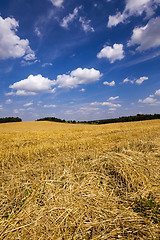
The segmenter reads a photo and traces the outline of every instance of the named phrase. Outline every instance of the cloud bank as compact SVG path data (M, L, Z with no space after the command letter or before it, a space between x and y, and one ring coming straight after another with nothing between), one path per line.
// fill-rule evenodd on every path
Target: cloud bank
M12 89L13 90L11 92L6 94L7 96L12 95L26 96L31 95L35 95L39 93L54 93L55 91L55 85L59 88L66 88L70 89L78 87L80 85L85 84L89 84L98 81L102 75L100 71L96 70L93 68L89 69L85 68L84 69L80 68L76 68L78 69L74 70L68 74L58 75L56 80L51 80L42 76L41 74L35 75L37 76L29 75L26 79L16 82L8 87ZM16 92L13 91L14 89Z

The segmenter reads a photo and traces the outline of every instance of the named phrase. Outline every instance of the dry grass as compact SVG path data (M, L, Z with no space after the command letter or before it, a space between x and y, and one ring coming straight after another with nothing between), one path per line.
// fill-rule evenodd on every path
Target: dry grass
M159 239L160 199L160 120L139 122L110 124L98 126L88 125L76 125L46 122L31 122L0 124L0 153L2 182L0 194L1 201L0 210L0 239L47 240L51 239L62 240L74 240L125 239L133 240L140 239Z

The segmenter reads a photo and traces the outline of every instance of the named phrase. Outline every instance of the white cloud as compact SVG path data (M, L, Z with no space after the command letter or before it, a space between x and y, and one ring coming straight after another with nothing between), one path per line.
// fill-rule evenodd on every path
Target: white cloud
M82 7L80 6L81 7L76 7L73 12L74 13L71 13L65 17L64 17L62 21L61 26L65 28L68 28L69 23L72 22L76 17L77 19L78 14L78 10Z
M17 90L16 93L15 93L12 95L23 96L36 95L37 93L24 90Z
M35 109L31 107L29 108L24 108L26 109L22 108L18 109L14 109L14 111L12 111L16 114L21 112L30 111L34 110Z
M156 96L160 96L160 89L158 90L156 90L155 94Z
M123 81L123 83L128 83L129 82L133 84L134 82L135 81L128 79L130 78L125 78Z
M117 14L113 16L109 16L109 18L108 25L106 25L110 28L113 26L115 26L120 23L125 21L123 20L125 19L123 13L122 15L119 11Z
M91 105L96 106L100 105L103 106L107 106L116 108L117 107L121 107L121 105L119 104L114 104L110 102L95 102L91 103Z
M44 108L55 108L57 106L55 105L44 105Z
M39 74L35 76L31 75L28 78L15 83L14 84L9 86L11 88L17 90L16 95L24 95L22 96L29 95L35 95L37 93L42 93L51 92L52 88L51 88L54 84L55 81L50 80L47 78L41 77L43 76Z
M38 27L37 28L36 26L34 31L39 38L41 35L41 33Z
M27 111L31 111L35 109L31 107L26 109Z
M21 62L21 66L25 67L23 66L29 66L34 64L38 62L40 62L40 60L37 60L37 59L33 61L29 61L27 62L23 60Z
M99 108L87 107L82 107L76 112L83 114L90 114L90 112L97 111L99 110Z
M27 107L33 105L33 104L34 103L30 102L25 104L22 106Z
M13 95L14 96L16 94L12 91L4 94L7 96L12 96Z
M133 84L135 83L139 85L141 84L146 80L148 80L148 77L144 76L142 77L141 77L138 79L130 80L128 77L124 79L122 83L128 83L129 82Z
M119 104L114 104L110 102L104 102L100 105L104 106L115 107L121 107L121 105Z
M7 101L6 99L6 104L9 104L13 102L11 101L13 100L9 99Z
M61 7L63 3L64 0L50 0L54 6L59 7Z
M69 75L64 74L62 75L58 75L57 78L56 82L59 88L74 88L78 86L78 82L77 79Z
M115 111L117 109L115 108L109 108L109 111Z
M118 12L117 14L113 16L109 16L108 27L116 26L117 24L125 22L130 16L139 16L143 14L144 12L146 15L146 17L148 17L152 16L155 12L155 11L159 4L160 6L160 1L158 0L126 0L126 5L124 10L122 13Z
M115 81L109 82L106 81L102 83L105 85L111 86L115 86Z
M143 11L144 12L148 15L152 15L154 12L152 10L152 3L156 1L153 0L127 0L126 3L125 11L126 17L133 15L138 15L136 16L142 15ZM127 14L128 11L128 16Z
M81 84L87 84L95 82L99 80L102 75L99 71L94 69L95 68L90 69L84 68L85 69L79 68L77 68L77 69L73 71L68 75L64 74L62 75L58 75L55 84L57 84L59 88L74 88Z
M73 13L68 13L70 14L63 18L63 19L60 25L65 28L67 29L70 23L74 21L74 20L78 18L78 11L83 7L81 6L77 7L73 10ZM88 31L94 32L94 28L90 26L91 20L87 20L83 17L79 17L79 22L81 23L82 27L85 32L90 32Z
M35 59L34 51L30 48L28 39L19 39L21 38L16 35L17 28L19 27L19 23L13 18L11 18L9 17L4 19L0 16L0 59L17 58L23 57L26 53L26 58L30 58L31 57ZM32 53L32 57L31 55L27 55Z
M75 69L77 70L72 71L70 75L73 77L77 78L77 79L80 85L81 84L86 84L94 82L99 80L102 75L99 71L94 69L94 68L89 69L85 68L84 69L80 68Z
M79 91L84 92L85 92L85 89L83 88Z
M3 110L3 105L0 105L0 110Z
M109 101L113 101L120 98L118 97L120 96L115 96L117 97L111 97L107 100Z
M85 19L81 17L80 16L79 21L82 25L82 27L85 32L90 32L88 31L94 32L94 28L90 26L90 24L91 20L85 20Z
M147 97L147 98L143 100L141 99L140 98L138 102L143 103L150 104L151 103L155 103L157 100L153 98L149 97Z
M145 77L140 77L140 78L136 80L136 82L139 86L141 84L146 80L148 80L148 77L143 76Z
M123 44L115 44L114 43L113 48L110 46L104 46L104 47L97 55L98 58L108 58L111 63L113 63L117 60L120 60L124 58Z
M52 63L44 63L43 65L42 63L42 67L50 66L54 66L53 65Z
M98 81L102 75L99 71L94 69L94 68L90 69L84 68L85 69L80 68L76 68L78 69L74 70L69 74L58 75L56 80L51 80L47 78L45 78L41 75L39 74L35 76L31 75L28 76L28 78L15 83L9 86L11 89L16 90L16 92L12 91L10 93L6 93L7 96L11 95L26 96L31 95L35 95L39 93L54 93L56 88L53 88L53 86L57 85L59 89L60 88L75 88L79 85L84 84L89 84Z
M28 61L35 60L36 58L34 51L30 49L27 50L27 55L25 56L24 57L25 60Z
M160 30L159 32L160 26L160 17L158 17L150 20L146 26L142 27L138 27L134 28L133 33L131 39L128 43L128 46L140 45L136 48L136 50L141 51L160 46Z

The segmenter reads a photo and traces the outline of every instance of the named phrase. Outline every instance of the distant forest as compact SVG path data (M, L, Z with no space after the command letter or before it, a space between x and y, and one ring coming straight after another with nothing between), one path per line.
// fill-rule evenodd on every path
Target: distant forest
M47 121L60 122L67 122L64 120L62 120L58 118L54 117L44 117L46 118L42 118L35 120L38 121Z
M110 123L125 122L140 121L147 120L160 119L160 114L153 114L155 115L149 114L138 114L135 116L123 116L118 118L106 119L100 120L88 121L85 123L94 124L105 124Z
M0 123L4 123L13 122L20 122L23 120L18 117L6 117L4 118L0 118Z
M38 121L49 121L58 122L75 123L73 124L78 123L95 124L104 124L111 123L124 122L141 121L145 120L160 119L160 114L153 114L155 115L149 114L138 114L135 116L125 116L117 118L107 119L100 120L86 121L80 121L76 122L75 120L71 120L67 121L59 119L60 118L51 117L47 117L35 120Z

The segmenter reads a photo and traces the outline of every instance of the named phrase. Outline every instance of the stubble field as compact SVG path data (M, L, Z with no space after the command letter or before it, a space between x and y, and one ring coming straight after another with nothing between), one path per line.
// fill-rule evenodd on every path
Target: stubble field
M0 215L0 239L49 240L80 240L121 239L125 240L152 239L159 240L160 230L160 120L127 123L121 123L102 125L68 124L45 122L29 122L0 124L0 158L1 164Z

